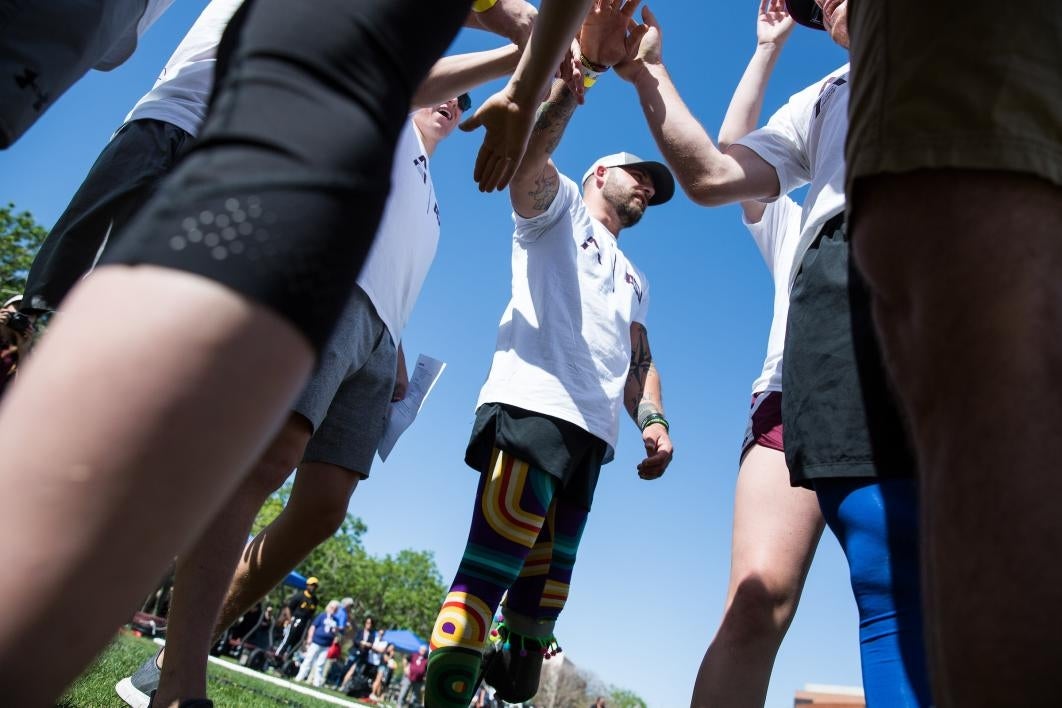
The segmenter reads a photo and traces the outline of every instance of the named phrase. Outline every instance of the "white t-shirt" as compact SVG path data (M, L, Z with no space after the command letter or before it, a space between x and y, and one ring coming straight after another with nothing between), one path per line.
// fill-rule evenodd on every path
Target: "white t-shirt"
M217 48L225 27L244 0L212 0L200 15L171 56L151 90L141 98L126 117L126 122L139 119L153 119L171 123L192 135L196 135L205 117L207 104L213 87Z
M397 346L437 251L441 220L429 166L429 158L411 117L398 139L391 177L392 186L375 240L358 281L359 286L366 292Z
M112 70L126 61L136 49L139 39L156 20L167 10L174 0L147 0L142 6L144 9L135 27L131 27L124 34L117 38L105 55L101 58L94 68L103 71Z
M590 215L574 182L562 175L558 193L547 211L528 220L514 213L515 229L512 254L512 297L501 319L492 365L476 406L495 401L563 419L602 439L610 446L605 460L610 460L617 440L624 388L630 367L631 348L630 327L632 322L645 323L649 306L648 280L623 254L610 230Z
M765 126L736 141L754 151L776 169L782 196L810 181L810 188L804 203L800 237L788 283L790 289L799 264L822 225L845 209L844 182L845 171L844 148L848 122L849 80L849 65L845 64L824 79L796 94L772 116Z
M742 220L751 234L772 276L775 292L772 324L770 330L767 352L762 371L753 384L753 394L769 391L782 391L782 361L789 304L789 278L799 240L802 208L786 195L773 202L767 204L761 219L755 224Z

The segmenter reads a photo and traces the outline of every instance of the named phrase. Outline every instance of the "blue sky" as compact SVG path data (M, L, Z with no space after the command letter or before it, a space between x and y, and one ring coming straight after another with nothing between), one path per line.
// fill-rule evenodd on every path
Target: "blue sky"
M727 582L733 490L751 383L762 365L771 314L771 279L734 206L707 209L695 206L680 193L667 205L651 209L639 226L622 234L621 248L649 277L652 291L648 330L661 377L677 455L664 478L653 482L637 479L634 467L643 454L635 425L624 420L615 462L604 469L575 572L570 600L557 630L571 661L643 696L652 707L686 706L696 669L721 615ZM457 133L439 147L432 164L444 228L438 256L404 338L410 365L421 351L448 362L447 369L414 427L401 439L388 464L378 464L353 497L351 510L367 522L366 548L378 554L410 547L432 550L447 581L456 569L463 547L477 477L462 462L477 395L493 353L496 325L508 298L511 225L507 193L480 195L470 179L480 136ZM205 0L180 0L145 36L138 51L125 65L110 73L93 72L72 89L15 147L0 155L0 199L32 212L46 227L53 224L124 114L149 87L173 48L205 4ZM682 95L714 136L732 92L754 48L756 0L725 2L674 1L652 5L664 31L664 56ZM860 682L856 614L843 557L833 536L824 534L797 616L778 656L767 706L792 706L793 692L808 682L856 685ZM622 150L659 158L630 85L605 74L577 112L554 158L562 172L577 178L597 156ZM798 28L790 39L768 91L764 119L789 96L847 60L824 34ZM449 52L491 48L501 40L466 29ZM491 92L483 87L472 93L477 104Z

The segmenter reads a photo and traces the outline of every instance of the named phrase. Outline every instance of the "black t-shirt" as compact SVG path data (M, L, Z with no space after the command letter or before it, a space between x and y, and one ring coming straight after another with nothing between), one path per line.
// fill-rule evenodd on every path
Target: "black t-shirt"
M306 590L295 593L288 601L287 606L292 615L295 619L305 620L312 619L317 610L319 602L316 593Z

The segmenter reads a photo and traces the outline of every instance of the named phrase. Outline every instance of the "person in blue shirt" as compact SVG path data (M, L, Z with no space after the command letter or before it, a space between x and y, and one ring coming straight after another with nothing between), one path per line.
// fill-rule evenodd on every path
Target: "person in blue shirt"
M345 597L340 602L340 606L336 613L336 620L338 635L341 637L347 630L349 619L348 614L354 603L353 597Z
M322 686L324 679L323 670L327 657L327 650L332 645L339 634L336 616L340 606L339 600L332 600L327 605L325 611L317 616L312 623L308 640L304 649L304 656L295 681L306 681L313 671L312 684L316 687Z

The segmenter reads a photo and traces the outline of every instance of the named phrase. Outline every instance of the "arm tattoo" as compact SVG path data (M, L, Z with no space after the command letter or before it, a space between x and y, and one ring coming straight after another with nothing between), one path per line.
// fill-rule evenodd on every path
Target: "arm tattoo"
M535 125L531 136L529 150L537 149L546 155L551 155L558 145L562 135L576 108L575 96L565 85L560 90L560 95L551 100L545 101L539 108Z
M555 170L544 170L535 180L535 188L528 192L528 196L532 198L534 208L539 211L544 211L548 209L559 189L559 176Z
M576 107L575 97L565 85L555 85L548 100L541 105L538 112L535 126L530 138L527 155L540 155L545 163L531 185L525 180L526 195L530 201L533 209L539 212L547 210L559 191L560 180L556 170L548 165L548 157L555 150ZM529 160L525 157L525 164L530 164Z
M631 361L625 389L625 406L633 418L637 418L637 409L645 393L645 385L649 372L653 367L652 356L649 346L646 328L641 325L635 325L637 333L632 342L632 348Z

